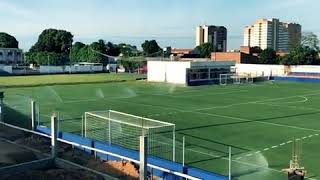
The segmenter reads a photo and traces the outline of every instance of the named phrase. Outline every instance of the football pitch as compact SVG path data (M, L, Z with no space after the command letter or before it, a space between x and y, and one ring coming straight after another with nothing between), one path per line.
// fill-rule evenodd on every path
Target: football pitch
M279 179L286 179L286 174L280 171L288 167L292 152L292 143L294 138L301 142L303 152L301 162L308 172L307 176L311 179L320 179L320 116L320 84L309 84L282 82L267 82L256 84L241 85L188 87L157 83L150 83L143 81L69 85L57 85L32 87L10 88L5 89L5 103L15 115L7 116L16 123L24 124L24 119L15 114L30 116L30 100L34 98L39 105L41 122L48 122L52 112L58 112L61 120L59 125L63 131L81 134L81 117L84 112L106 110L110 109L176 124L177 153L176 157L177 161L182 161L181 144L184 135L186 141L185 161L188 166L196 167L226 175L228 174L228 149L232 146L232 176L241 179L258 179L262 180Z

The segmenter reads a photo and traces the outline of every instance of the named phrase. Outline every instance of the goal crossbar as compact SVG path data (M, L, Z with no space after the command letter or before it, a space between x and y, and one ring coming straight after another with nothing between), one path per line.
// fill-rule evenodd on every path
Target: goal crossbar
M145 124L138 124L127 122L124 121L120 119L116 119L104 116L101 114L108 113L108 111L100 111L85 112L85 115L89 115L92 116L106 120L108 120L119 123L124 124L141 128L149 129L156 128L171 126L175 126L175 124L161 121L156 120L133 115L120 112L111 110L109 110L109 113L110 112L134 118L142 120L142 121L151 122L156 125L152 126L145 126Z

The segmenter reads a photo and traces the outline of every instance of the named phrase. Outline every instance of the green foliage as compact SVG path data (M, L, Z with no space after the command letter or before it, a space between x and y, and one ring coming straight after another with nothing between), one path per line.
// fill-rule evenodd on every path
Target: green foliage
M60 54L60 53L64 53L69 54L72 44L73 40L73 36L71 33L64 30L50 29L45 29L40 35L35 45L31 47L30 52L34 53L37 52L54 52Z
M109 41L106 45L105 43L106 54L112 56L119 56L121 52L121 50L119 46L110 42Z
M0 48L18 48L18 42L15 37L12 36L6 33L2 32L0 32Z
M202 44L196 47L196 50L199 51L201 59L202 58L209 58L211 57L211 53L215 51L215 48L214 48L212 43L206 43Z
M80 42L76 42L72 47L70 53L69 58L70 56L70 61L73 63L80 61L81 61L82 58L81 49L83 49L86 45Z
M291 50L289 54L281 59L281 63L285 65L319 65L320 63L318 53L316 50L309 47L306 47L300 46Z
M158 44L155 40L146 40L141 46L146 56L157 56L162 55L162 50Z
M134 72L137 68L141 68L146 62L145 58L141 56L136 56L138 57L121 57L120 62L121 65L125 68L126 72L130 72L130 73Z
M279 59L276 53L276 51L270 48L268 48L266 49L261 51L260 56L260 58L259 63L264 64L279 64Z
M67 63L68 59L65 54L52 52L29 52L27 53L26 54L26 59L27 63L31 64L44 65L62 65Z
M86 45L80 42L77 42L73 45L71 49L70 56L71 63L86 62L98 63L102 63L104 65L108 64L108 60L110 60L105 55L113 56L117 56L121 53L117 45L115 45L110 42L106 44L104 40L99 40L96 42L91 43L93 44L87 45Z
M303 33L301 41L301 45L307 47L308 47L314 50L318 51L320 50L319 45L319 40L317 36L317 35L311 32L307 32Z
M122 43L118 44L118 47L122 56L128 57L133 56L142 55L140 51L138 50L136 46L131 45L129 44Z

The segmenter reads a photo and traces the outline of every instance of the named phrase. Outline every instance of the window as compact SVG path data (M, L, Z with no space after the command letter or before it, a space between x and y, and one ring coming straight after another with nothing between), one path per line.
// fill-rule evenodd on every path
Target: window
M13 54L12 50L11 52L10 50L8 53L8 56L12 56Z
M0 52L0 56L3 56L3 52Z

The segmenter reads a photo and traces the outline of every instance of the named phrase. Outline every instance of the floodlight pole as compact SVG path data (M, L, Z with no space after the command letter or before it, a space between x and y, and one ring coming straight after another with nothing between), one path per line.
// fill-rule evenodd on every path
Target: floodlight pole
M81 137L84 137L84 117L82 114L81 119L81 126L82 124L81 129Z
M231 172L232 158L232 150L230 145L229 150L229 174L228 179L231 180L232 176L231 178Z
M51 150L52 158L55 158L56 157L57 143L57 118L56 114L53 114L51 117Z
M87 137L87 129L86 125L87 123L86 122L87 118L87 114L85 112L84 121L84 137Z
M173 160L175 163L175 145L176 147L175 138L175 126L174 124L173 131Z
M4 92L0 92L0 122L4 122L3 117L3 103L4 105L3 100L4 96Z
M108 125L109 133L108 131L109 135L109 145L113 144L112 143L112 139L111 134L112 136L111 129L111 113L109 109L108 114L109 120L108 121Z
M182 159L183 157L182 161L182 165L185 166L185 136L183 136L183 140L182 147L183 145L182 149L183 147L182 152Z
M33 131L36 129L36 123L35 125L36 117L36 103L33 99L31 102L31 127Z
M146 136L140 136L140 168L139 173L140 171L140 178L138 179L142 180L146 180L147 178L147 152L148 154L147 150L148 146L147 141L148 141Z

